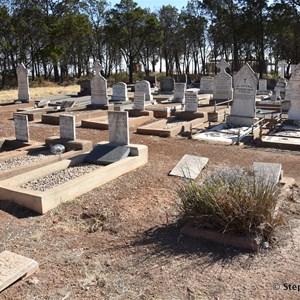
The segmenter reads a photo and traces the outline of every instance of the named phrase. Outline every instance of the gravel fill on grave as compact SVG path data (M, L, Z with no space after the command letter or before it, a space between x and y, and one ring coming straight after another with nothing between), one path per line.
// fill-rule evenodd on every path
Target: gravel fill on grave
M44 177L31 181L28 182L22 185L21 188L38 191L45 191L59 185L91 172L104 166L84 163L79 165L55 172Z
M8 159L3 162L0 163L0 170L5 170L14 168L31 164L31 163L35 163L54 156L49 150L42 150L44 151L40 151L33 154L28 154L24 156Z

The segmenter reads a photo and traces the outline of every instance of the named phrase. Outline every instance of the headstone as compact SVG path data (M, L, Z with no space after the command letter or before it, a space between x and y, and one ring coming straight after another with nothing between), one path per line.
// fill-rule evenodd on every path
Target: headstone
M226 72L226 68L230 66L227 62L222 59L221 61L217 63L217 66L220 70L220 72L215 76L214 85L213 99L216 100L225 100L232 99L233 94L232 85L232 76Z
M42 99L44 100L40 100L37 105L38 108L42 108L48 106L48 105L50 102L50 100L48 99Z
M206 94L213 93L214 89L214 78L209 76L202 76L200 80L200 93L204 93Z
M284 79L285 71L286 66L287 68L287 63L283 60L278 62L279 72L279 78L276 83L276 85L274 89L275 93L272 94L271 99L273 101L279 100L277 99L279 98L285 98L285 93L286 85L287 83L285 77ZM279 96L281 97L278 97Z
M299 122L300 120L300 65L299 63L295 69L294 67L294 70L289 81L289 85L291 96L290 94L291 100L291 105L288 112L288 118L289 120L293 120Z
M29 132L28 121L28 117L27 115L15 114L13 116L15 126L15 130L16 140L27 142L29 141Z
M258 162L254 162L252 168L254 175L258 181L259 182L264 182L269 184L276 185L279 181L281 177L281 175L282 165L278 163L270 163Z
M107 82L106 80L101 74L102 67L99 61L100 60L96 60L94 64L95 75L94 77L91 81L91 104L94 105L107 105L108 103L107 88Z
M22 62L18 67L17 69L18 85L18 100L25 101L29 101L30 97L29 90L28 71Z
M186 92L185 95L185 111L192 112L197 112L198 108L198 98L196 93L192 92Z
M175 83L174 86L174 95L173 102L180 103L184 103L185 99L186 85L185 83Z
M39 269L37 262L32 259L28 258L12 252L6 250L0 253L0 292L18 280L22 278L27 277L31 275Z
M145 110L145 93L141 92L135 92L134 95L134 104L133 109L143 111Z
M76 129L75 116L71 115L61 115L59 116L60 134L60 138L63 139L72 140L76 140Z
M175 83L186 83L188 82L187 75L185 74L175 74L174 76L173 74L174 81L175 79Z
M78 82L80 86L80 92L78 92L78 96L86 96L91 95L91 80L89 79L84 79L86 80L81 80Z
M234 78L234 86L233 103L231 109L230 115L231 116L227 117L226 123L236 126L249 126L253 125L256 114L255 105L255 100L258 80L254 72L247 62L237 73Z
M129 131L128 116L128 112L126 111L122 112L114 111L108 111L108 117L109 139L109 143L115 145L121 145L119 146L128 145L129 143Z
M282 60L278 62L279 72L279 76L280 78L284 78L285 76L285 69L288 65L285 60Z
M153 96L151 94L151 90L149 81L143 80L135 83L135 92L142 93L146 94L145 95L145 99L146 101L153 100Z
M160 92L163 93L172 93L174 90L174 85L175 81L174 79L169 77L164 77L166 78L161 78L160 85Z
M150 87L153 88L155 88L157 85L157 80L156 76L145 76L144 79L145 80L149 82L150 83Z
M113 92L111 101L128 101L128 97L127 86L125 83L121 82L117 83L115 83L112 88Z
M257 95L266 95L268 94L267 85L267 79L259 79L259 86L258 88Z
M130 152L130 147L126 146L118 146L107 144L99 144L89 153L85 159L86 162L95 164L106 165L116 162L120 160L129 156Z
M169 175L182 177L186 178L195 179L206 165L208 162L208 158L185 154L177 164L173 170L169 173Z

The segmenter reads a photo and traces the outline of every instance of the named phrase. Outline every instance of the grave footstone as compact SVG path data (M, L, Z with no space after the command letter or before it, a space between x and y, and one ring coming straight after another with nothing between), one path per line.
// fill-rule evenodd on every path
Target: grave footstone
M91 104L94 105L100 105L100 106L109 104L108 103L107 88L107 82L105 78L101 75L102 66L99 61L100 60L96 60L94 64L95 75L91 82Z
M234 86L233 103L231 109L230 116L227 117L226 123L233 126L249 126L253 125L256 120L255 100L258 80L254 72L250 66L246 63L236 74L234 80Z
M294 69L290 79L289 81L290 97L290 107L288 111L288 119L290 120L299 122L300 120L300 64L298 64Z
M76 129L75 116L71 115L60 115L59 118L60 133L60 137L61 139L72 140L76 140Z
M141 111L144 111L145 109L145 93L141 92L135 92L134 95L134 104L133 109Z
M174 95L173 102L180 103L184 103L185 101L186 84L187 83L175 83L174 86Z
M151 90L149 81L143 80L135 83L135 92L140 93L144 93L145 95L145 100L148 101L153 100L153 96L151 94Z
M31 275L39 269L37 262L32 259L28 258L12 252L6 250L0 253L0 292L14 283L18 280L22 278L27 277Z
M112 88L113 92L112 96L111 101L120 101L118 102L128 101L128 97L127 86L126 84L122 82L117 82L119 83L115 83Z
M194 179L198 178L197 177L208 162L208 158L185 154L169 174L169 175L187 178Z
M161 78L160 85L160 92L163 93L172 93L174 90L174 85L175 81L174 79L169 77L164 77L166 78Z
M185 95L185 111L190 112L197 112L198 108L198 98L196 93L192 92L186 92Z
M108 117L109 139L109 143L114 145L118 145L120 146L129 144L129 129L128 116L128 112L126 111L122 112L114 111L108 111Z
M18 100L24 101L28 101L30 100L29 87L28 75L28 71L22 62L18 67L17 69L18 85Z
M258 162L254 162L252 168L254 175L258 181L258 182L262 182L262 181L269 184L274 184L274 185L278 183L281 177L282 165L278 163L270 163Z
M220 70L220 72L215 76L214 85L213 99L216 101L221 100L225 100L232 99L233 94L232 85L232 76L226 72L226 68L229 68L230 65L223 59L221 61L217 63L217 66Z
M18 114L14 114L13 117L14 121L15 129L16 140L27 142L29 141L29 133L28 120L28 116L26 115Z

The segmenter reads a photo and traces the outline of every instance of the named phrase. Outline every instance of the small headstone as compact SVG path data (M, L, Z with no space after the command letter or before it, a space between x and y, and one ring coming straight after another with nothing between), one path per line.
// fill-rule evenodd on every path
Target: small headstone
M117 83L115 83L112 88L113 92L112 96L111 101L128 101L128 97L127 86L125 83L121 82Z
M107 86L107 82L105 78L101 75L102 66L99 61L100 60L96 60L94 64L95 76L92 80L91 83L91 104L94 105L107 105L108 103Z
M109 139L109 143L115 145L128 145L129 143L129 129L128 116L128 112L126 111L122 112L116 111L108 111L108 117Z
M192 112L197 112L198 108L198 98L196 93L192 92L186 92L185 95L185 111Z
M29 101L30 97L29 90L29 88L28 71L22 62L18 67L17 69L18 85L18 100L25 101Z
M207 164L209 159L205 157L201 157L192 155L185 154L177 164L173 170L169 173L169 175L182 177L186 178L195 179L206 165Z
M61 139L74 140L76 140L76 129L75 116L71 115L59 115L60 136Z
M37 105L38 108L42 108L48 106L48 105L50 102L50 100L48 99L42 99L44 100L40 100Z
M145 99L146 101L153 100L153 96L151 94L151 90L149 81L143 80L135 83L135 92L140 93L144 93L145 95Z
M214 89L214 78L209 76L202 76L200 80L200 93L213 93Z
M218 64L217 62L217 66L220 70L220 72L215 76L214 85L213 99L216 100L226 100L231 99L233 95L232 84L232 76L226 72L226 68L230 66L227 62L222 59Z
M86 162L95 164L106 165L116 162L129 156L130 152L130 147L126 146L116 146L108 144L99 144L89 153L85 159Z
M186 85L185 83L175 83L174 86L174 97L173 102L180 103L184 103L185 99Z
M27 115L15 114L13 116L14 120L15 130L16 140L27 142L29 141L29 132L28 121L28 117Z
M274 184L274 185L278 183L281 177L281 175L282 165L278 163L270 163L258 162L254 162L252 168L255 177L257 178L258 182L262 181L266 183Z
M23 278L31 275L39 269L37 262L32 259L25 257L6 250L0 253L0 292L21 278Z
M133 109L143 111L145 110L145 94L141 92L135 92L134 95L134 104Z
M257 93L257 95L264 95L268 94L267 85L267 79L259 79L259 85Z
M290 95L291 105L288 112L288 118L289 120L300 121L300 64L298 64L294 69L290 79L289 82Z
M160 85L160 92L163 93L172 93L174 90L174 85L175 81L174 79L169 77L164 77L166 78L161 78Z

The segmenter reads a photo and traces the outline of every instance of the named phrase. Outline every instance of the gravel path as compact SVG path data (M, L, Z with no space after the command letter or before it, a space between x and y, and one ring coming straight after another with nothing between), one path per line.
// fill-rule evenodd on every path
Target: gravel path
M0 170L5 170L14 168L22 166L32 164L30 163L35 163L48 158L55 155L50 153L50 151L46 150L48 151L41 151L37 153L14 158L8 159L3 162L0 163Z
M102 167L104 166L89 164L81 164L81 165L70 167L66 169L59 171L53 173L42 178L37 179L26 183L21 186L23 188L38 191L45 191L45 190L53 188L53 187L64 183L86 174Z

